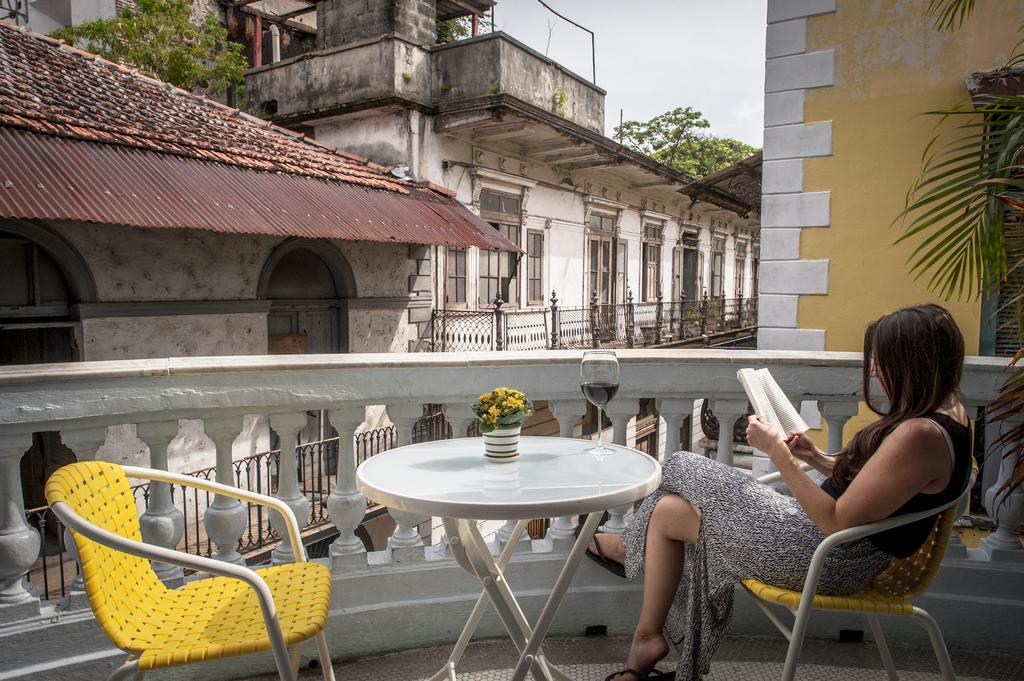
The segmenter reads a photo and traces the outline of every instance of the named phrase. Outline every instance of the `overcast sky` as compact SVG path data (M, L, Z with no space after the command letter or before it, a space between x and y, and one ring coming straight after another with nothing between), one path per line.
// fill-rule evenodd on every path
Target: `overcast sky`
M596 33L596 83L606 91L606 132L610 136L623 108L625 120L645 120L679 106L693 106L711 122L711 132L720 136L733 137L759 148L762 144L766 0L544 0L552 8ZM592 77L590 35L547 12L537 0L502 0L494 10L497 27L584 77Z

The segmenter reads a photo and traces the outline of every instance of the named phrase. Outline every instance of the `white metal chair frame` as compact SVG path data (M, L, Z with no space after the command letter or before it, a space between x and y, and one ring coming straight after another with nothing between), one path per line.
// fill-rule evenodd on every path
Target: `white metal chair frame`
M878 521L848 528L826 536L814 552L802 589L799 608L787 608L795 617L792 630L771 610L767 602L748 590L755 602L771 621L789 641L789 645L782 676L782 681L790 681L794 679L798 662L807 628L820 575L826 556L834 548L878 533L936 515L957 504L966 503L976 473L972 472L965 488L957 498L943 505L921 512L902 514ZM912 618L927 631L943 681L955 681L956 677L948 651L938 624L932 616L920 607L914 606ZM844 611L865 614L890 681L898 681L899 676L885 638L877 615L855 610ZM758 482L765 484L777 483L783 479L780 473L773 473L757 478ZM809 466L802 464L801 469L810 470Z
M299 660L299 645L289 651L280 625L272 592L262 577L250 568L129 539L92 524L80 516L67 503L59 502L51 506L56 516L70 529L94 541L131 555L175 565L201 572L237 579L249 585L255 592L260 605L278 672L282 681L297 681ZM155 469L127 466L121 466L127 477L187 486L271 508L281 514L285 521L296 562L306 562L307 558L297 521L291 508L278 499L231 486ZM324 681L335 681L325 635L323 631L314 636ZM113 671L106 681L119 681L133 677L136 681L140 681L145 674L138 669L138 658L133 657Z

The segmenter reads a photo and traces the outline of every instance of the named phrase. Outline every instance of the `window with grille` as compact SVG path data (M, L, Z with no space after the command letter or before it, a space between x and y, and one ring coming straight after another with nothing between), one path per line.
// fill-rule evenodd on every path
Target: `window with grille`
M643 246L642 281L643 301L648 302L652 302L656 300L658 295L658 289L660 262L660 253L661 247L657 244L644 242Z
M466 304L466 248L449 247L447 251L446 278L445 298L446 304Z
M720 297L723 293L724 279L724 239L720 238L712 238L711 261L711 288L710 295L713 297Z
M599 303L608 304L624 299L625 271L624 255L625 244L614 238L616 217L592 211L588 223L591 233L588 243L588 281L587 302L596 292Z
M745 266L745 259L738 257L735 260L735 297L739 298L743 297L744 272Z
M601 214L596 212L591 214L589 221L590 228L595 231L614 233L615 229L615 219L613 216Z
M516 254L496 251L481 251L479 258L479 274L478 301L481 306L493 305L496 297L500 295L506 306L518 306L518 294L517 261ZM521 198L517 196L486 190L480 195L481 217L504 236L515 244L520 245Z
M543 232L531 230L527 232L527 302L531 305L544 305L543 268L543 258L544 236Z

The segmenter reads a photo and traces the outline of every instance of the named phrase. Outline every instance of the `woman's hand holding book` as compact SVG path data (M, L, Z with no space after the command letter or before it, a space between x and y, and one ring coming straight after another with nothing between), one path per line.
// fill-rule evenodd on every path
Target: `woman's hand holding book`
M785 442L791 454L797 459L808 464L823 475L831 475L834 463L834 459L818 449L804 433L790 432Z

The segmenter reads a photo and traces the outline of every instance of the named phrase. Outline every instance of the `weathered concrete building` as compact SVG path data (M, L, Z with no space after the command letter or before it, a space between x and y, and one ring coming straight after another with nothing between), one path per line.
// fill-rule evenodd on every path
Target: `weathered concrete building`
M280 353L388 352L405 350L431 309L428 249L433 245L517 249L443 191L392 177L384 168L151 79L58 42L2 23L0 27L0 354L0 364ZM38 495L45 472L73 455L44 433L37 437L26 473ZM179 448L182 470L212 465L212 444L196 429L184 428ZM108 441L107 458L133 461L145 455L146 446L121 428ZM234 448L243 457L259 446L266 451L266 419L246 425Z
M303 20L309 24L315 8L318 50L252 69L245 80L250 111L386 165L403 166L413 178L442 185L522 248L526 255L521 263L461 248L433 248L434 307L486 309L499 292L508 308L542 307L553 289L565 305L584 305L596 294L600 303L624 303L630 291L637 301L699 297L704 290L714 297L749 297L754 294L757 265L759 192L746 198L720 186L693 196L684 193L695 179L675 171L604 136L604 90L500 31L441 45L436 44L435 19L452 16L447 3L419 0L330 0L309 6ZM482 13L491 2L459 3L463 14Z

